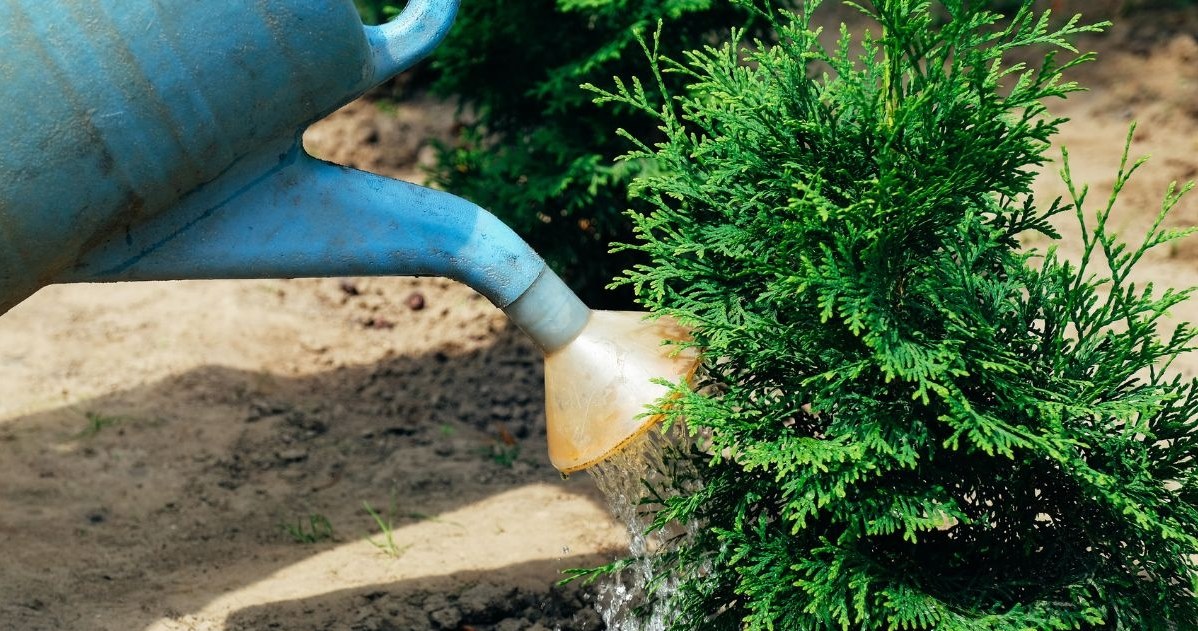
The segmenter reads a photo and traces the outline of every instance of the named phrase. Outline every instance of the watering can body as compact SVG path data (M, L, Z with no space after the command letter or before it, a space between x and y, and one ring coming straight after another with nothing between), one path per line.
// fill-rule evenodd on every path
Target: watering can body
M4 115L0 120L0 303L5 306L58 277L113 230L129 229L175 205L185 194L214 181L235 162L291 133L365 87L368 51L364 36L330 44L319 32L335 32L357 18L344 3L298 6L293 3L187 2L159 3L111 1L47 6L44 2L0 2L0 72ZM304 25L311 32L271 30L284 21Z
M108 0L47 4L30 0L0 0L0 305L1 314L44 285L58 282L354 275L441 275L464 281L504 308L525 328L578 328L551 322L584 318L585 308L549 273L540 257L493 216L465 200L440 192L317 161L304 153L299 138L306 126L427 55L446 33L456 13L457 0L413 0L394 22L364 28L350 0ZM538 302L550 301L548 309L515 305L542 278Z

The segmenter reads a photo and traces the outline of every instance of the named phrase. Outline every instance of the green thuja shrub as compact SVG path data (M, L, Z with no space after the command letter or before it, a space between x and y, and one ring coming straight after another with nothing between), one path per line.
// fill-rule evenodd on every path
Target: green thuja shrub
M478 122L463 128L457 147L444 149L432 177L436 184L488 208L521 234L591 306L622 307L631 303L631 291L605 289L611 278L641 259L635 251L610 252L612 242L631 240L632 222L622 213L628 206L627 185L643 166L636 161L614 162L625 146L610 131L621 125L643 136L653 133L655 120L630 107L598 108L580 84L645 72L635 33L664 20L669 28L659 44L665 51L679 52L707 43L717 27L725 33L729 24L752 25L752 13L722 0L475 0L462 3L457 22L444 43L433 53L432 64L438 75L434 89L475 108Z
M402 2L387 0L354 0L355 6L364 23L373 25L385 22L398 15L403 6Z
M878 0L861 8L878 26L825 51L809 25L814 5L772 17L779 39L707 47L671 61L650 50L655 82L619 82L599 99L655 117L662 135L639 136L629 161L646 163L633 187L643 211L631 214L639 239L630 247L651 259L625 275L643 306L694 327L694 342L706 358L693 390L679 383L674 404L658 408L674 424L686 424L697 445L667 454L668 482L652 484L645 506L657 528L686 523L690 529L653 559L653 579L677 629L873 630L1198 629L1194 554L1198 554L1198 383L1171 375L1167 366L1194 341L1195 329L1166 323L1166 312L1191 294L1132 281L1133 269L1149 250L1189 233L1162 227L1181 192L1170 189L1148 234L1127 243L1111 232L1112 203L1137 166L1124 159L1111 197L1095 211L1064 169L1071 198L1046 204L1031 197L1031 183L1062 120L1047 113L1045 101L1077 90L1061 73L1089 56L1072 56L1071 37L1090 30L1075 19L1058 28L1026 7L1005 21L960 0L945 0L946 22L919 0ZM1073 262L1055 248L1025 250L1019 238L1032 232L1060 240L1054 222L1077 221L1081 236ZM1031 45L1066 51L1069 62L1050 54L1040 66L1007 65L1007 53ZM689 87L661 94L670 73Z

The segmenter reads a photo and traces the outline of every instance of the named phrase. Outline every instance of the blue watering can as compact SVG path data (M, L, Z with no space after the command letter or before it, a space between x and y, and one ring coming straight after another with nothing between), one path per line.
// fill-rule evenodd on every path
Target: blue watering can
M398 18L381 26L363 26L351 0L106 0L52 3L30 0L0 1L0 315L46 284L143 280L388 275L438 275L463 281L496 304L547 353L547 414L551 461L566 472L599 462L652 424L640 411L665 391L650 379L689 374L695 359L666 352L660 340L685 336L667 321L645 322L640 314L590 311L527 244L490 213L454 195L320 161L305 154L299 139L305 127L420 60L444 38L457 12L457 0L411 0Z

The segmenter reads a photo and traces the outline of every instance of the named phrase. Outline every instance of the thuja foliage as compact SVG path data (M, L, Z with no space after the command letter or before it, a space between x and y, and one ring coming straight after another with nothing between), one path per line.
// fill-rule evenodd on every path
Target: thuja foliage
M641 166L635 162L614 162L626 146L610 132L620 125L644 135L653 132L654 120L628 107L598 108L580 85L618 75L634 75L645 71L635 34L663 21L669 26L659 43L664 51L679 52L705 44L717 27L724 33L730 24L752 25L752 13L723 0L473 0L462 3L456 25L431 59L438 76L433 88L470 106L477 112L477 123L464 127L456 147L444 149L432 177L436 183L491 210L524 237L591 306L628 306L633 296L625 289L615 292L604 288L611 278L640 259L634 251L610 252L612 242L632 239L632 224L622 213L628 206L627 185Z
M354 0L355 6L364 23L369 24L379 24L387 21L398 15L402 8L402 2L389 0Z
M1123 160L1111 198L1095 212L1064 169L1071 196L1046 205L1032 198L1030 185L1062 120L1047 113L1045 101L1079 89L1061 74L1081 60L1069 40L1095 27L1056 23L1024 6L1006 21L961 0L945 0L944 13L919 0L878 0L859 8L878 23L872 34L842 32L837 46L825 51L811 27L813 1L798 14L773 13L778 39L702 48L671 62L647 45L657 82L619 82L599 98L655 116L665 141L639 142L627 159L652 164L634 184L646 210L632 215L639 238L633 248L652 258L626 275L644 306L694 327L694 341L706 358L694 390L679 383L676 402L656 410L689 427L699 446L672 456L673 483L653 487L648 499L654 525L691 524L691 532L655 560L655 583L680 585L668 598L678 629L901 630L1198 629L1194 554L1198 553L1198 385L1166 370L1195 338L1195 328L1167 323L1165 314L1191 294L1133 281L1133 270L1148 251L1188 233L1163 227L1182 191L1170 189L1148 234L1129 242L1113 234L1110 219L1115 197L1139 164ZM1053 221L1077 221L1081 235L1074 257L1022 248L1020 238L1034 232L1060 240ZM1011 52L1031 45L1065 52L1030 67L1007 63ZM685 78L689 88L662 98L663 72Z

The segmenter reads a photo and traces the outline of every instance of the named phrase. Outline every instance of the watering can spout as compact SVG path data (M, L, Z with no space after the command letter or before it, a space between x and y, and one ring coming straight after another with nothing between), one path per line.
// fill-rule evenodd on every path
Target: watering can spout
M569 473L590 467L606 459L661 422L663 415L648 412L650 404L670 397L670 385L682 382L689 386L699 363L697 352L684 344L690 340L689 330L666 317L650 320L647 313L628 311L589 311L548 268L520 298L503 311L535 340L545 354L545 387L546 431L550 461L560 472Z
M594 311L583 329L565 346L546 355L545 372L547 435L550 460L557 469L565 473L587 468L607 459L656 426L664 417L648 407L655 402L670 406L671 384L689 385L699 362L693 348L678 344L689 340L689 332L668 317L648 321L646 313L622 311Z
M316 160L303 151L298 137L308 125L421 59L445 36L457 12L458 0L409 0L397 20L365 28L350 0L207 0L203 2L128 1L72 4L72 12L47 11L35 0L0 0L0 69L8 108L0 127L0 297L0 315L44 285L61 282L379 275L436 275L464 281L498 306L546 352L551 458L563 471L581 468L605 457L645 425L640 411L666 389L641 389L653 377L672 379L687 371L670 356L662 363L660 339L674 334L639 319L590 311L527 244L490 213L454 195Z
M308 156L293 139L244 159L217 180L199 188L174 206L150 219L112 233L83 254L55 280L59 282L93 282L180 279L396 275L448 277L469 284L501 308L514 303L546 272L544 261L501 221L475 204L448 193L322 161Z

